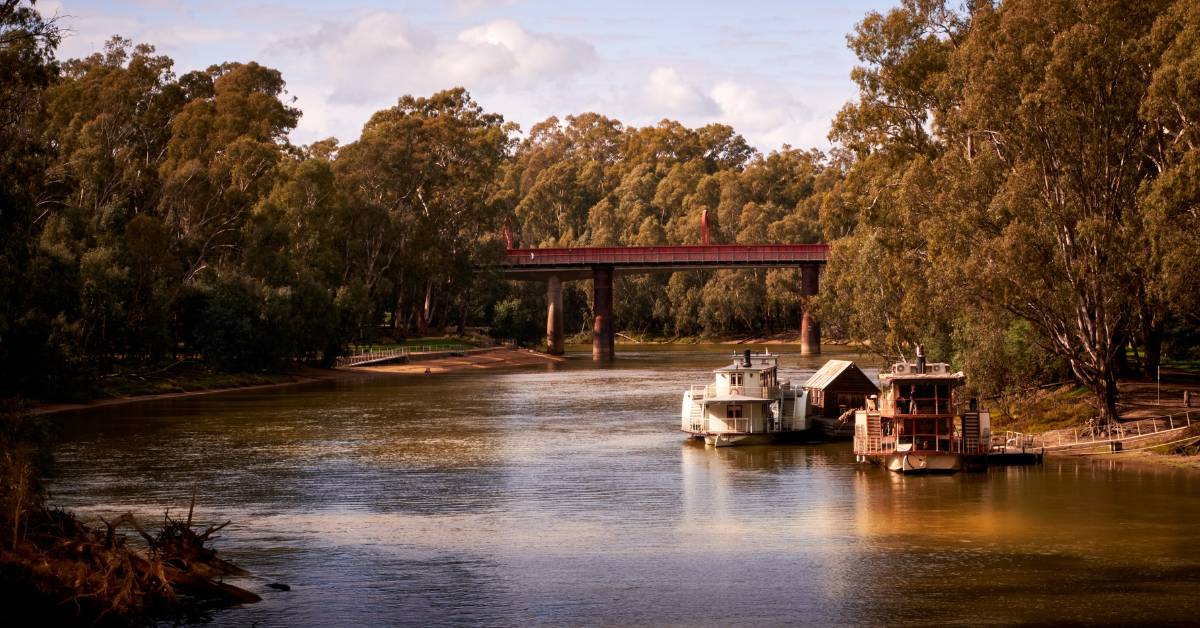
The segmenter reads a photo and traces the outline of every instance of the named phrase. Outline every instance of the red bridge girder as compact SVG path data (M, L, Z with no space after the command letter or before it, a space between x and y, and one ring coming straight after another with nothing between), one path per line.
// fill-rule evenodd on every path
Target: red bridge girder
M610 266L615 274L669 272L678 270L750 267L791 267L824 264L828 259L830 246L826 244L752 245L696 245L629 247L550 248L509 249L501 266L505 275L513 279L541 280L551 276L558 276L562 279L591 277L591 268Z

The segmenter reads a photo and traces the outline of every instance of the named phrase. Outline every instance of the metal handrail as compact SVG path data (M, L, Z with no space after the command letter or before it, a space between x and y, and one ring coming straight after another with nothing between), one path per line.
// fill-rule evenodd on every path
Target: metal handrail
M455 344L457 345L414 345L373 352L366 352L340 357L335 360L335 366L351 366L365 362L389 358L405 357L416 354L443 352L465 351L474 348L467 345Z
M1063 433L1035 435L1042 441L1042 447L1046 449L1064 449L1083 446L1102 445L1117 441L1132 440L1151 437L1159 434L1184 430L1192 426L1191 410L1184 411L1113 425L1112 432L1105 434L1093 430L1074 428L1070 434ZM1196 422L1200 423L1200 413L1198 413Z
M831 248L828 244L748 245L729 244L725 245L696 245L629 247L547 248L513 249L508 250L504 264L508 266L543 266L549 264L573 264L588 265L592 264L706 262L826 262Z

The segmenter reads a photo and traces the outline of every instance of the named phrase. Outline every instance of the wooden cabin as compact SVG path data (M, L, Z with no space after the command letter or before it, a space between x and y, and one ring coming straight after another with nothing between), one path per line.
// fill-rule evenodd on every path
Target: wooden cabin
M836 419L849 410L865 408L868 396L879 394L879 388L868 376L851 361L841 360L830 360L824 366L811 376L803 386L808 395L808 416Z

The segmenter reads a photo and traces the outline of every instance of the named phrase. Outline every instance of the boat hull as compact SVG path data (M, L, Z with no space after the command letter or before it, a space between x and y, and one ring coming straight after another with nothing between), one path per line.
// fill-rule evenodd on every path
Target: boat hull
M731 432L713 433L699 433L689 432L693 438L703 438L706 445L718 447L739 446L791 444L825 442L821 434L813 430L806 430L802 431L763 433L735 433Z
M769 434L718 433L705 435L705 444L716 447L723 447L743 445L755 445L768 444L772 442Z
M954 473L962 470L963 458L960 454L950 453L926 453L898 452L888 455L886 462L889 470L905 474L938 473Z

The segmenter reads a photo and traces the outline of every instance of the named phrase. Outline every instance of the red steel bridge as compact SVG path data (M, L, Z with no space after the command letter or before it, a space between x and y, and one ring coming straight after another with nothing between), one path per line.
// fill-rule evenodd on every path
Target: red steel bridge
M512 280L547 281L547 347L549 352L561 354L563 350L563 333L561 280L592 279L595 315L593 330L593 357L600 362L614 358L614 333L612 327L612 279L614 275L654 273L701 269L760 268L798 268L802 269L801 294L808 297L817 294L820 268L827 261L830 247L826 244L760 245L706 245L570 248L510 248L501 267L503 274ZM820 325L805 307L802 315L801 336L801 352L805 355L820 354Z

